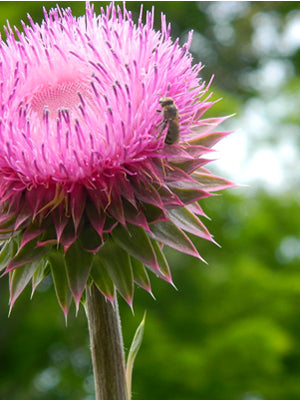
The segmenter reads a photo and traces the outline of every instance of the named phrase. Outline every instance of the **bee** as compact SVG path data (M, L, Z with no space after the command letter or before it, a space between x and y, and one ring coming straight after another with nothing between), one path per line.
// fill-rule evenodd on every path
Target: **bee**
M159 136L160 136L163 131L168 124L168 130L165 139L165 144L171 145L178 141L180 132L179 125L179 121L180 115L179 117L178 109L174 101L171 97L162 97L159 101L160 106L164 109L158 111L162 113L164 119L161 124L162 127Z

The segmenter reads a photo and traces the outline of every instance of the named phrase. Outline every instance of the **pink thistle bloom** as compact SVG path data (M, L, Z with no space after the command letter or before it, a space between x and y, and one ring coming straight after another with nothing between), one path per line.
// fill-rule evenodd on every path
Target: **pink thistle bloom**
M63 311L67 314L72 296L78 305L87 284L93 281L107 298L112 300L115 286L128 303L132 303L134 282L151 293L147 270L172 283L170 271L161 249L164 244L191 255L200 257L187 232L212 241L211 236L199 218L203 213L198 201L232 184L226 180L213 175L203 167L209 161L202 156L211 151L212 146L228 133L214 130L225 118L206 118L202 115L214 104L209 100L208 87L199 77L201 65L193 65L189 48L192 38L182 47L170 39L170 28L162 14L160 33L153 29L154 12L146 12L146 22L142 24L142 11L136 26L129 11L110 5L97 16L92 7L88 3L84 17L75 18L69 9L63 10L58 7L47 13L41 25L35 24L29 16L29 26L23 23L23 33L7 25L5 42L1 41L0 66L0 197L1 201L0 238L3 242L0 260L2 270L10 276L10 307L30 280L34 290L47 273L52 273L57 296ZM173 99L171 118L160 101L164 96Z

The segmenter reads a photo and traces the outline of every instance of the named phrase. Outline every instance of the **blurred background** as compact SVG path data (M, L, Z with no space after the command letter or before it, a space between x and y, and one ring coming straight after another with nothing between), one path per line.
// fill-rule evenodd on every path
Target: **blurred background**
M125 345L127 349L145 310L147 317L144 340L136 361L133 386L135 400L300 400L300 198L299 189L300 167L300 11L299 2L182 2L144 2L144 9L150 9L154 3L156 28L160 28L160 12L165 13L172 26L172 38L180 37L183 45L190 30L195 30L191 50L196 61L204 63L203 77L206 81L214 74L213 90L215 99L224 98L209 111L211 116L237 114L223 125L223 129L235 132L216 147L218 160L211 163L210 169L242 185L202 202L202 206L211 219L206 224L221 248L201 240L197 241L198 249L209 265L172 251L166 251L178 291L152 276L153 291L156 301L141 290L136 290L134 316L126 304L120 300ZM8 286L6 277L0 280L0 400L93 400L93 384L88 341L88 333L83 308L75 317L75 308L71 310L67 327L56 300L52 283L48 280L41 284L31 301L29 290L21 295L8 319ZM0 2L0 30L7 21L21 29L20 18L27 22L27 12L39 23L42 18L42 7L52 8L56 2ZM84 2L57 2L61 7L71 7L75 16L84 14ZM141 2L128 2L127 6L137 18ZM94 2L96 10L107 3Z

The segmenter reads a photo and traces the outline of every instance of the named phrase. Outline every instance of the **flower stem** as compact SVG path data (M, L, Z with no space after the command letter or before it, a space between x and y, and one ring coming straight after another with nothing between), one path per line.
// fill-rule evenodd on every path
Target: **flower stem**
M116 295L114 307L109 301L108 302L94 284L87 290L86 311L87 315L93 364L96 400L127 400L126 389L125 365L121 327Z

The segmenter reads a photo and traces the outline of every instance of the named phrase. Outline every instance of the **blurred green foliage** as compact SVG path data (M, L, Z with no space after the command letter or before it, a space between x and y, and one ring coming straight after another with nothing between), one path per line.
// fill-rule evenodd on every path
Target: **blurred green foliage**
M178 291L156 278L152 279L155 301L140 289L136 291L134 316L121 299L120 304L126 348L146 309L147 317L143 344L136 361L133 380L134 399L161 400L298 400L300 396L300 228L299 195L292 186L285 185L275 192L269 192L253 181L250 186L232 190L203 202L203 207L211 219L207 224L221 248L197 239L197 245L209 266L188 257L166 249ZM160 12L164 12L172 24L172 35L184 39L188 30L194 29L193 53L196 61L201 60L207 67L202 71L206 80L215 73L214 88L215 96L224 98L211 110L214 115L237 113L241 116L253 99L266 106L275 98L283 99L281 112L268 120L266 132L249 133L249 137L253 139L247 154L248 158L266 143L275 150L282 133L293 140L296 155L299 159L299 120L300 16L295 2L155 2L156 27L159 28ZM66 328L63 315L58 306L51 281L44 281L31 301L29 290L21 296L8 319L8 283L6 276L0 280L0 400L93 400L93 386L87 326L83 309L76 318L73 308ZM42 7L52 8L55 2L0 2L0 26L5 24L6 19L20 28L19 19L26 20L27 11L39 23L42 18ZM280 62L283 79L276 84L266 87L265 81L259 79L263 67L273 61ZM298 20L298 38L292 47L293 36L288 42L280 41L288 23ZM294 163L291 168L283 170L285 183L299 178L299 165ZM84 2L58 2L61 7L71 6L75 16L84 13ZM140 2L128 2L126 7L138 15ZM236 118L237 124L242 123L247 135L248 121ZM152 3L146 1L144 8L151 8ZM105 4L96 2L95 8ZM262 28L266 29L264 38Z

